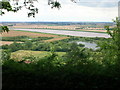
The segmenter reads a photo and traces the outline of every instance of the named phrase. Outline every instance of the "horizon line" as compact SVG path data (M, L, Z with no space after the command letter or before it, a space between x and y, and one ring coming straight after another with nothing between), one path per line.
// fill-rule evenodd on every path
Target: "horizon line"
M9 22L22 22L20 23L29 22L27 23L32 22L71 22L75 23L80 22L113 22L111 21L0 21L0 23Z

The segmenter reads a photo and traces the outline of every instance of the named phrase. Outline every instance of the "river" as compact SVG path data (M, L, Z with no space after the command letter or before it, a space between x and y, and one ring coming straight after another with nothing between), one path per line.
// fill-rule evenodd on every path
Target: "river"
M68 30L70 31L66 30L53 30L49 29L51 30L47 29L13 29L16 30L29 31L37 32L46 33L56 34L65 35L75 36L86 37L99 37L110 38L110 36L108 34L102 33L86 32L80 31L72 31Z
M85 48L90 48L94 50L98 49L99 47L98 48L96 43L85 42L81 41L78 41L75 43L80 44L84 44L85 46Z

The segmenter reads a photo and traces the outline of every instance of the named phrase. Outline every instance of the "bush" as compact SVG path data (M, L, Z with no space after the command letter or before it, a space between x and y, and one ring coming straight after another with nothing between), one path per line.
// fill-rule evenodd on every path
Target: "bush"
M2 61L9 60L11 55L11 52L8 50L1 50L2 52L1 51L2 56L1 54L1 59Z

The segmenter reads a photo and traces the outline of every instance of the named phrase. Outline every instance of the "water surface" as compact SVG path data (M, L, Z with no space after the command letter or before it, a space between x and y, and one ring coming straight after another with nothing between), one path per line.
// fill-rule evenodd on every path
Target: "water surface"
M56 30L42 29L15 29L13 30L18 30L29 31L38 32L47 33L56 34L67 35L74 36L87 37L99 37L110 38L110 36L108 34L102 33L86 32L80 31L75 31L61 30Z
M77 41L76 43L79 44L84 44L85 46L85 48L89 48L95 50L99 48L99 46L98 48L96 43L92 43L88 42Z

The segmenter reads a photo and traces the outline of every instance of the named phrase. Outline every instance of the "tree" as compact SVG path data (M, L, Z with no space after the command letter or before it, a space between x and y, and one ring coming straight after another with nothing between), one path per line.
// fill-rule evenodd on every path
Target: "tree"
M83 64L88 63L86 61L88 57L88 52L87 50L87 54L85 48L83 48L77 47L79 46L75 43L72 43L70 48L68 52L67 51L67 56L69 60L68 63L71 64L80 64L78 63Z
M1 1L0 2L0 7L1 11L0 9L0 15L6 14L4 13L6 12L2 11L3 9L9 11L7 12L12 11L12 7L9 2Z
M109 64L110 63L114 64L112 63L120 65L120 18L116 18L116 20L113 20L116 25L112 30L108 27L110 26L105 26L105 28L107 31L107 32L111 37L111 39L107 42L105 42L101 44L102 50L104 53L104 55L108 61L105 62L108 62L109 60Z

